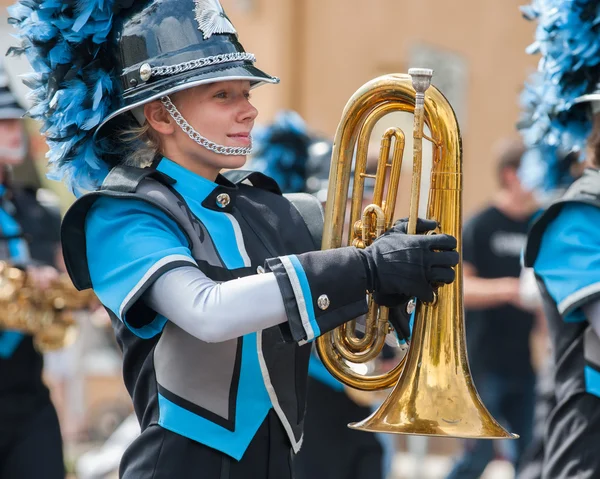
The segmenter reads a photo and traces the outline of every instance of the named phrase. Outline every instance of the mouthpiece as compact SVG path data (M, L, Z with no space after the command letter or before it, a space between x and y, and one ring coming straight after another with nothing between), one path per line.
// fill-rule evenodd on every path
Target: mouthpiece
M433 70L424 68L412 68L408 70L408 74L412 77L412 82L414 90L419 94L423 94L429 87L431 83L431 79L433 74Z

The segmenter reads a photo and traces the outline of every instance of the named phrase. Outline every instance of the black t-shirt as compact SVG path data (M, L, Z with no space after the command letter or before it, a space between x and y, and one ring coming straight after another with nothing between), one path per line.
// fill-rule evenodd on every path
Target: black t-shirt
M41 354L34 348L32 336L25 336L8 358L0 358L0 425L4 428L16 426L27 417L30 413L49 401L49 393L42 380L43 360ZM38 264L52 264L60 239L60 215L55 211L40 205L33 190L16 190L7 194L0 204L3 209L13 217L20 226L27 242L31 259ZM10 261L6 245L7 241L0 231L0 260ZM4 333L0 329L0 336Z
M466 311L466 336L471 368L475 374L489 372L498 373L509 376L530 376L532 372L529 341L534 319L533 315L511 305L504 305L492 308ZM515 220L508 217L491 205L469 220L465 225L463 231L463 260L474 266L479 277L488 279L506 277L519 277L521 269L521 254L526 242L526 235L531 218Z

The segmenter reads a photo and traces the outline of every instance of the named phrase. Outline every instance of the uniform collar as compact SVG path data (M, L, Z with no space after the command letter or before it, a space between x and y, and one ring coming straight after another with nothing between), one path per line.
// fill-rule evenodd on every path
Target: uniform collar
M163 157L155 167L156 170L168 176L176 182L173 185L176 191L186 198L195 200L201 203L203 207L216 211L225 212L231 212L235 204L235 200L238 190L236 185L219 174L214 182L207 179L187 169L167 158Z

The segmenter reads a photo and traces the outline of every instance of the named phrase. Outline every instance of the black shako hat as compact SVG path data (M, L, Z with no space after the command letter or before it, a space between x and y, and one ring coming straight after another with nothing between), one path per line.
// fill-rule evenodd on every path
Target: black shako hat
M269 75L254 66L256 60L254 55L245 51L238 39L236 30L217 0L153 0L138 3L115 22L113 29L114 59L122 93L122 100L119 108L109 114L99 126L97 134L116 117L139 106L167 95L199 85L226 80L249 80L253 87L265 82L278 83L279 79Z

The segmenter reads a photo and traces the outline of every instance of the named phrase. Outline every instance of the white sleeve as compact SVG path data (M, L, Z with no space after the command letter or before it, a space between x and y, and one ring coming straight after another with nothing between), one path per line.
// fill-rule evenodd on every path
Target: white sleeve
M166 272L157 279L144 295L143 299L148 306L193 336L207 342L222 342L283 323L287 321L283 300L274 273L260 274L216 284L197 268L184 266Z
M582 309L587 319L598 336L600 338L600 300L595 300L582 306Z

